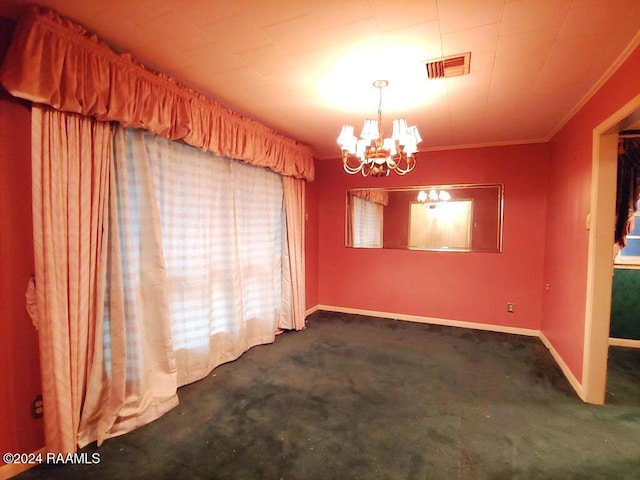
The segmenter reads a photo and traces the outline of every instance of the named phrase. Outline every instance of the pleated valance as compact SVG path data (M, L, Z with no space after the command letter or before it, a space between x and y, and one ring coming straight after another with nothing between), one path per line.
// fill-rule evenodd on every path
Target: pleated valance
M214 154L239 159L252 164L269 168L283 175L310 180L314 179L314 166L311 148L282 136L258 122L238 114L178 83L169 76L148 70L127 54L118 54L103 42L80 26L50 11L35 7L20 19L15 29L13 39L0 70L0 82L12 95L52 107L58 110L91 116L104 121L116 121L126 127L141 128L172 140L178 140Z
M386 190L378 189L354 189L349 191L351 195L359 197L372 202L387 206L389 201L389 195Z

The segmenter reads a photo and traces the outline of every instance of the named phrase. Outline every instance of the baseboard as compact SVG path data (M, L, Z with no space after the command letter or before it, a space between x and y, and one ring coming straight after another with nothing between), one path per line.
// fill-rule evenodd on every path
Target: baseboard
M489 324L483 324L472 322L411 315L358 309L320 304L314 311L318 310L341 313L365 315L374 317L395 319L414 322L464 328L497 332L504 333L538 337L550 352L552 356L573 388L581 399L585 401L585 393L582 384L576 377L545 335L539 330L497 325ZM638 342L638 348L640 348L640 341L625 341L628 342Z
M540 332L538 330L507 326L446 319L405 314L357 309L319 304L318 310L342 313L364 315L374 317L385 318L429 324L455 327L496 332L538 337Z
M0 480L5 480L13 477L28 470L33 467L37 465L37 463L32 464L6 464L0 467ZM31 453L35 456L39 455L46 456L46 451L45 447L43 447Z
M576 377L552 344L542 331L539 335L540 339L550 352L556 362L559 366L572 387L581 399L586 402L586 398L583 386L581 382Z
M631 348L640 348L640 340L629 339L610 337L609 340L609 346L615 346Z
M319 310L319 306L317 303L316 305L306 310L306 316L308 316L314 313Z

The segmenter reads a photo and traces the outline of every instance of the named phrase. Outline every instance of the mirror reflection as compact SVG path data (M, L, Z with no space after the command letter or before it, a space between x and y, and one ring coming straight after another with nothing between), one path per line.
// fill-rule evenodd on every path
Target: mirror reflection
M346 220L346 246L356 248L381 248L470 252L500 252L502 247L502 226L503 186L499 184L467 184L408 187L391 189L373 188L352 189L347 191Z

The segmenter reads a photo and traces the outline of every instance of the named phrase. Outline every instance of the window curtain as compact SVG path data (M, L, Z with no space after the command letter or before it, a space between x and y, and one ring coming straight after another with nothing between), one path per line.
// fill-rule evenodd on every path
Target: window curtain
M623 248L627 245L626 237L633 227L632 223L633 217L640 194L640 137L634 137L632 138L620 138L619 145L617 175L616 218L614 241L616 247Z
M115 125L139 127L168 139L179 140L209 152L234 158L301 181L314 179L312 150L222 107L164 75L150 71L126 55L119 55L83 28L55 14L36 7L17 24L9 50L0 69L0 81L12 95L34 102L32 155L33 159L34 238L41 356L47 449L52 452L72 452L79 445L117 435L155 418L176 404L175 385L189 380L180 373L181 354L171 351L175 333L167 320L175 307L169 292L153 282L181 281L168 276L169 260L162 257L164 243L144 237L145 247L132 241L127 231L130 213L118 209L127 200L140 217L153 214L115 178L121 173L121 155L116 163L113 146ZM291 313L274 313L274 321L282 328L304 328L304 201L304 183L286 186L285 275L289 280ZM255 311L249 294L241 292L242 305L248 312ZM160 224L155 217L142 219L151 222L154 236ZM133 274L132 265L145 265L144 274ZM149 344L165 347L149 356ZM256 264L239 274L252 276ZM148 182L138 187L150 191L155 187ZM134 288L136 296L132 300L127 289ZM231 348L220 359L234 356ZM52 106L56 110L47 110L37 104ZM144 333L143 343L134 339ZM121 136L115 143L121 150ZM156 296L147 296L153 287Z
M150 167L143 157L136 160L138 180L129 182L127 173L133 148L125 143L125 132L119 127L115 133L113 166L111 178L109 228L108 277L105 301L107 307L102 325L104 339L101 351L103 355L101 363L87 388L86 414L80 430L78 445L81 447L95 440L100 444L106 439L125 433L156 419L178 404L177 389L177 369L171 329L165 259L160 230L160 213L154 201L154 191L150 176Z
M354 196L376 203L387 206L389 202L389 192L383 189L371 188L367 188L365 189L355 189L349 190L349 195Z
M149 70L125 54L118 54L84 28L48 10L34 8L19 20L10 45L0 70L0 81L10 94L37 103L46 104L58 110L91 116L104 121L116 121L126 127L141 128L171 140L178 140L214 154L243 160L248 163L269 168L278 173L311 181L314 177L313 155L310 148L284 136L251 119L242 116L182 85L166 75Z
M355 247L382 247L383 217L383 205L362 198L357 196L353 196L352 223L351 221L353 245Z
M47 450L57 452L71 452L95 440L101 441L130 431L159 417L178 404L177 387L201 379L219 364L233 360L253 346L274 341L280 318L291 319L291 328L304 328L304 318L283 307L281 290L283 282L282 255L291 235L304 242L298 221L291 221L285 230L284 204L299 204L304 192L297 180L291 182L286 201L282 178L271 171L223 158L137 130L114 129L109 124L41 108L34 108L34 234L40 247L36 248L37 288L45 406ZM305 300L293 287L291 309ZM288 247L290 262L305 260Z
M107 203L111 166L113 129L110 124L34 106L32 116L32 182L35 270L37 281L37 306L39 318L39 336L44 404L44 426L48 450L56 452L75 452L85 394L89 381L101 362L101 328L106 275L107 239L109 228Z
M306 310L305 289L305 187L305 181L291 177L282 177L286 218L286 259L287 263L286 268L287 275L286 277L287 289L290 293L290 309L284 310L279 327L283 329L291 329L300 330L305 327Z
M282 307L282 225L284 220L282 178L278 175L265 169L220 157L138 130L129 129L116 135L116 183L118 187L118 211L122 218L124 251L122 261L126 296L132 314L147 314L149 297L141 283L146 281L151 289L166 292L163 300L168 307L167 314L171 332L167 339L174 351L178 386L201 379L217 366L237 358L252 346L273 342ZM161 262L145 262L139 257L156 248Z
M387 206L389 201L389 192L383 189L352 189L347 191L346 239L346 245L356 247L382 247L383 239L383 226L384 206Z

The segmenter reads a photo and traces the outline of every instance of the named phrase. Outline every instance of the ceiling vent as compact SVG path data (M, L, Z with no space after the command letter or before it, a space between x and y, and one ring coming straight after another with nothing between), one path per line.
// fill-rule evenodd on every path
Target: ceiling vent
M427 74L429 79L435 79L446 78L468 74L470 69L470 58L471 52L466 52L468 53L444 57L437 59L431 60L426 63Z

